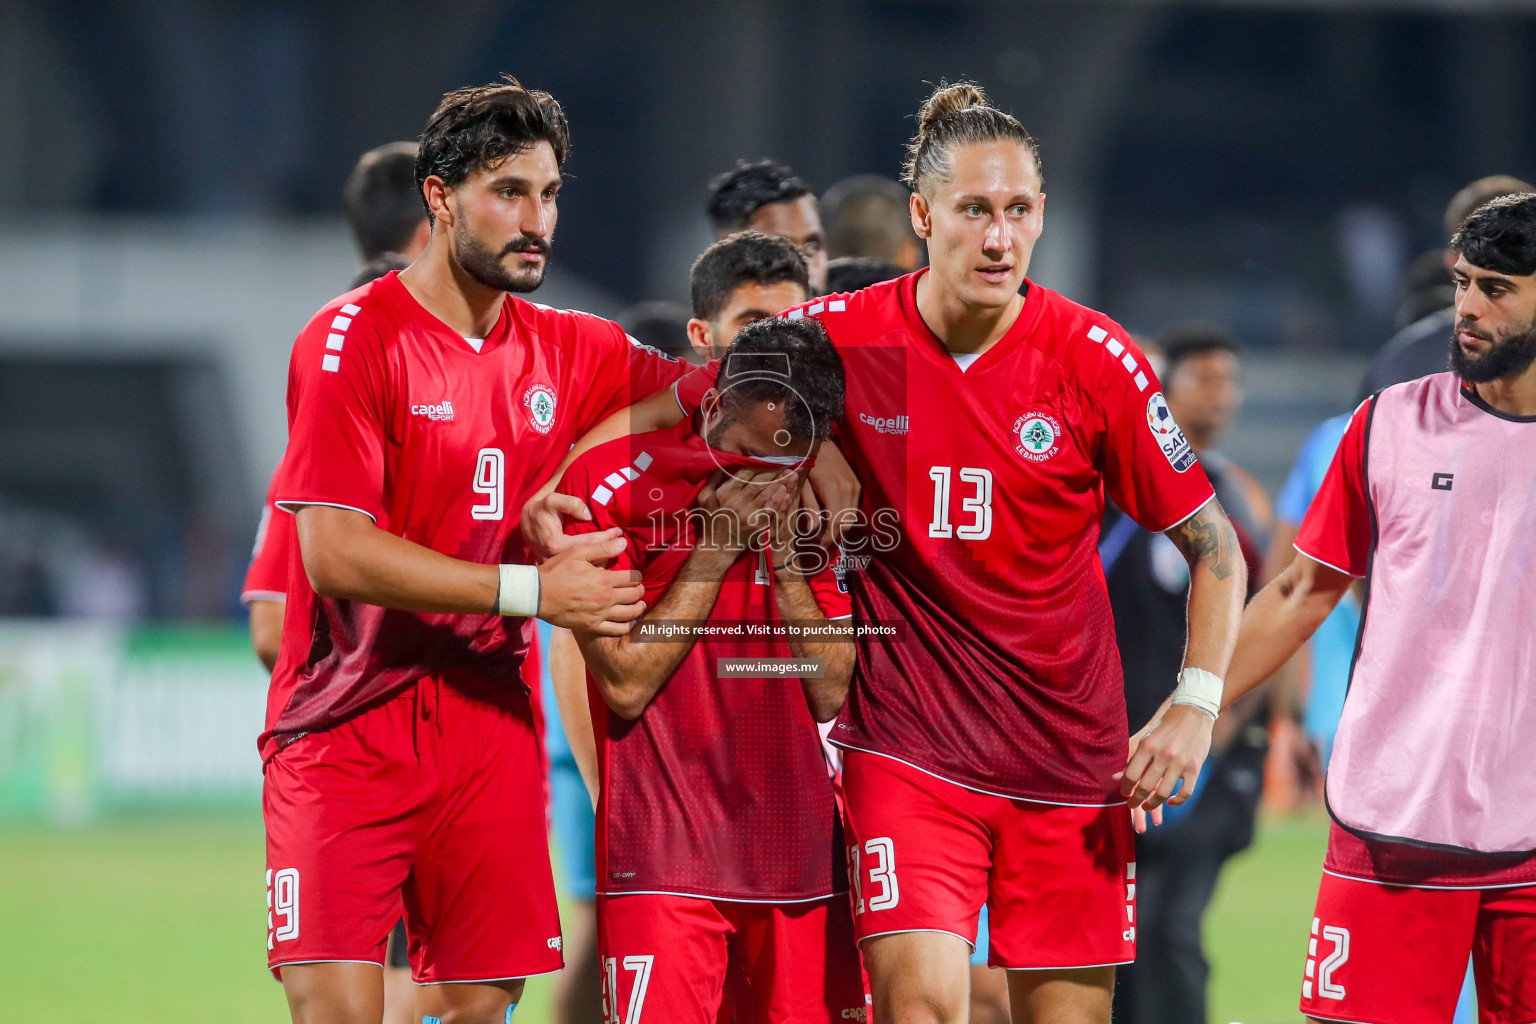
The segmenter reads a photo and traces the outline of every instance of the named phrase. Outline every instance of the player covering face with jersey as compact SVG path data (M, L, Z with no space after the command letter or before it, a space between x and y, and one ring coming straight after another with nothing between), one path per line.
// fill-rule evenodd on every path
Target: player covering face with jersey
M595 519L576 529L619 525L631 542L617 564L642 570L650 609L628 638L577 636L588 667L601 785L597 811L598 927L606 1003L611 1021L659 1020L695 1024L731 1019L769 1024L831 1024L863 1017L864 996L839 845L834 796L813 719L827 722L841 709L854 659L853 645L828 627L849 615L848 598L820 551L798 550L790 520L808 494L801 476L841 415L844 385L839 357L816 321L767 318L742 329L725 356L717 388L710 391L695 423L614 440L579 457L561 481L562 492L587 500ZM762 676L731 674L720 665L768 659L784 671L756 669ZM732 624L740 631L688 633L686 626ZM791 659L817 660L809 673ZM753 624L780 636L752 635ZM679 635L651 629L685 627Z

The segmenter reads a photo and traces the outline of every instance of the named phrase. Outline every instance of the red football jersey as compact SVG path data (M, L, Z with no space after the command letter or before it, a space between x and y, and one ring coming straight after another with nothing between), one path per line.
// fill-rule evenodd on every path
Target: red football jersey
M750 626L779 624L772 577L759 553L748 551L728 570L707 622L740 632L701 637L640 717L632 723L612 714L594 685L588 684L602 777L597 822L597 873L599 894L662 892L721 899L791 901L823 898L845 887L833 792L817 731L798 678L720 679L715 668L720 657L791 657L788 641L752 637ZM559 488L586 501L595 520L571 525L572 533L621 526L629 542L614 568L641 570L649 606L655 608L693 547L686 515L710 475L723 466L762 465L708 448L685 423L674 429L618 439L584 453L568 470ZM846 619L852 609L831 567L810 582L825 616Z
M387 531L456 558L490 564L533 562L519 531L520 509L580 436L609 414L674 382L687 366L630 341L618 325L584 313L556 310L508 295L499 321L477 349L423 308L393 273L333 300L304 328L293 349L288 394L290 437L276 504L283 510L316 503L361 511ZM270 692L262 755L269 757L286 739L334 724L405 689L422 676L448 669L468 669L516 685L531 623L493 615L418 614L349 601L318 598L308 586L296 543L289 563L289 600L282 651Z
M843 357L848 399L836 439L862 481L864 527L844 542L844 563L860 625L890 624L896 632L866 631L859 639L859 660L847 706L830 735L838 746L884 754L981 793L1060 804L1103 805L1123 802L1111 777L1125 762L1128 730L1115 632L1097 545L1106 495L1148 530L1164 531L1188 518L1213 497L1212 487L1170 412L1150 365L1120 325L1031 281L1019 318L1004 337L963 371L916 311L919 272L854 293L818 299L780 315L818 317ZM685 409L693 409L714 378L707 366L680 382L676 392Z
M296 544L296 533L292 516L279 512L274 506L278 484L278 470L274 470L266 496L258 526L250 563L242 586L241 601L248 605L255 601L286 601L288 565L292 547Z

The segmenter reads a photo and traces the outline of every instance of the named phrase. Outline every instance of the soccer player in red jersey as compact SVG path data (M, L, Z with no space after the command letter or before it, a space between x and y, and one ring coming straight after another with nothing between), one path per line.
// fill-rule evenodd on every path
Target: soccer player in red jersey
M863 1017L864 993L843 867L834 797L815 722L832 719L843 704L855 656L850 637L833 635L829 623L852 614L826 552L797 550L790 521L808 490L801 473L842 413L843 379L839 358L817 322L769 319L744 327L725 355L719 382L693 424L612 441L585 453L564 475L560 490L586 501L594 517L579 530L618 526L630 542L616 564L643 572L649 610L627 637L576 634L589 668L601 783L598 810L598 935L609 1020L705 1024L725 1020L830 1024ZM766 674L723 676L718 664L725 658L775 661ZM670 625L684 629L684 637L653 639L649 630ZM765 638L751 631L786 627L810 633ZM806 658L823 665L814 676L790 668ZM729 635L685 633L706 626L734 629Z
M1531 625L1536 621L1536 575L1531 566L1536 490L1536 193L1499 198L1474 211L1453 239L1456 321L1451 341L1451 371L1387 387L1357 408L1295 540L1299 556L1248 606L1223 701L1235 701L1274 672L1311 636L1357 578L1365 579L1362 619L1348 692L1327 772L1326 801L1333 820L1302 981L1301 1009L1311 1020L1439 1024L1452 1018L1470 954L1482 1024L1524 1024L1536 1019L1536 779L1530 771L1536 726Z
M275 504L296 514L299 553L290 566L289 608L260 747L265 764L270 966L281 975L294 1021L378 1022L385 937L404 905L420 1014L456 1021L504 1024L527 976L561 968L561 941L549 865L540 759L527 689L517 680L533 615L594 633L621 635L644 608L638 574L599 568L624 548L616 531L600 532L535 567L516 524L517 511L581 433L617 409L675 381L683 366L632 345L617 325L588 315L549 309L512 296L538 286L548 259L569 135L564 114L553 98L511 81L447 94L423 132L416 173L433 223L429 246L413 265L333 300L308 324L294 345L289 382L290 437Z
M821 320L845 361L848 403L836 437L862 482L864 528L851 532L844 550L857 622L901 624L899 635L861 634L849 701L831 736L845 751L844 774L858 933L873 985L875 1020L900 1024L960 1021L966 1013L968 948L984 901L991 914L991 964L1007 968L1015 1021L1108 1022L1115 965L1134 958L1134 855L1127 802L1155 810L1181 780L1187 794L1206 751L1244 597L1246 575L1234 533L1164 399L1154 373L1121 325L1024 277L1041 228L1045 200L1034 139L971 85L941 86L924 105L907 166L914 228L928 245L930 269L850 294L825 297L784 314ZM1128 731L1112 620L1096 547L1106 494L1142 526L1169 534L1192 566L1186 667L1160 717L1162 732L1136 752L1152 769L1118 786ZM678 386L684 406L696 405L714 370L706 366ZM630 423L666 422L667 404L658 398L629 411Z

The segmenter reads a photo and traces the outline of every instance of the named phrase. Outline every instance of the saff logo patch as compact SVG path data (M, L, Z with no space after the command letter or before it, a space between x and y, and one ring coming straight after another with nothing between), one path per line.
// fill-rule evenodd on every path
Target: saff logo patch
M1018 418L1013 426L1016 452L1028 461L1039 463L1047 461L1059 451L1062 430L1058 421L1047 413L1039 411L1030 411Z
M1149 400L1147 408L1147 420L1149 428L1170 465L1179 473L1185 472L1197 463L1197 458L1187 439L1177 424L1162 392L1157 392Z
M555 418L556 406L556 395L552 388L544 383L530 385L523 395L523 403L531 424L538 432L546 434L551 430Z

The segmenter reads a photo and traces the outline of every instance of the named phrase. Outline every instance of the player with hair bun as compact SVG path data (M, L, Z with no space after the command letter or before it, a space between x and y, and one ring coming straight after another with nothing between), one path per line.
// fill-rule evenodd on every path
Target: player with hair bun
M1114 965L1134 958L1134 849L1125 797L1156 807L1180 779L1191 785L1205 749L1146 751L1157 768L1145 788L1123 795L1116 784L1128 732L1112 621L1096 548L1105 493L1149 530L1166 531L1191 563L1191 626L1185 673L1164 714L1183 736L1210 739L1210 690L1226 669L1243 600L1245 574L1233 532L1186 440L1174 424L1151 368L1120 325L1025 278L1044 220L1039 145L1016 119L990 105L979 86L941 84L923 105L905 168L914 230L927 244L930 269L803 311L821 318L849 367L848 411L839 437L865 488L864 507L901 510L903 544L850 576L857 620L905 621L905 639L863 639L850 699L831 737L843 749L858 932L871 975L876 1019L907 1024L965 1019L968 950L982 903L990 907L991 965L1008 969L1012 1013L1017 1021L1109 1021ZM907 418L904 436L869 428L895 409Z

